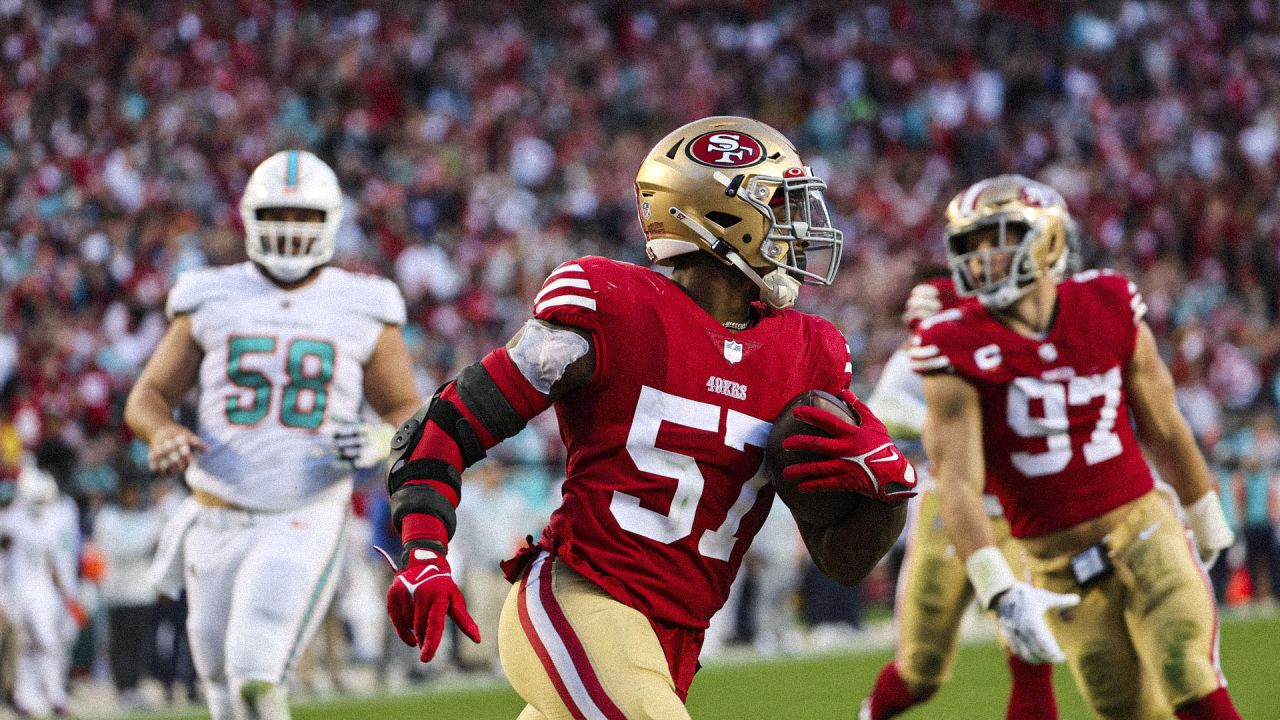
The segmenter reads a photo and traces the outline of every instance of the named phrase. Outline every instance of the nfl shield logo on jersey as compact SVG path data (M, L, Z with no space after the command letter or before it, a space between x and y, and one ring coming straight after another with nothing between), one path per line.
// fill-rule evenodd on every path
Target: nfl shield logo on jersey
M731 364L735 364L741 361L743 348L742 344L732 340L726 340L724 344L724 356Z

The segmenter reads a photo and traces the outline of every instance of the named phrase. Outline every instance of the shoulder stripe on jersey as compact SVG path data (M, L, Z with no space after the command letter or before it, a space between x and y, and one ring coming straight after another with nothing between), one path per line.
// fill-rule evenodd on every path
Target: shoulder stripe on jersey
M913 359L928 359L937 356L940 351L936 345L925 345L921 346L912 347L908 349L908 355Z
M541 301L547 294L558 289L566 288L591 289L589 281L583 278L560 278L547 283L535 297L533 301L535 305Z
M565 305L579 306L593 311L597 308L595 299L574 295L562 295L545 300L535 306L534 311L535 316L548 308Z
M565 272L583 272L583 268L575 263L561 266L552 271L548 276L549 278Z
M919 372L938 370L950 366L951 362L946 356L941 356L925 360L911 360L911 366L914 371Z
M962 315L962 309L958 307L945 310L921 321L918 329L925 330L941 323L959 319Z

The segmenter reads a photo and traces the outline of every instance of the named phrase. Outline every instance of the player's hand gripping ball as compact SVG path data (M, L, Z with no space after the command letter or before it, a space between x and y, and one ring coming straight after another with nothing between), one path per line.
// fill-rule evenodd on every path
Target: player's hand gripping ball
M845 391L840 398L817 389L800 394L787 405L773 424L766 447L766 470L779 496L797 519L819 526L834 526L850 515L859 504L867 502L895 504L915 495L916 473L894 444L884 426L851 391Z

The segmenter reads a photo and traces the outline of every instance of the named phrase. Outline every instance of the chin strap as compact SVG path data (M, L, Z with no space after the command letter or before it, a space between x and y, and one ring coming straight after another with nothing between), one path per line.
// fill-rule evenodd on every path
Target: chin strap
M739 269L761 289L763 299L770 305L778 309L784 309L793 305L797 301L800 283L780 268L772 271L762 276L753 268L729 245L709 231L695 220L676 207L671 207L669 213L684 224L704 241L714 253Z

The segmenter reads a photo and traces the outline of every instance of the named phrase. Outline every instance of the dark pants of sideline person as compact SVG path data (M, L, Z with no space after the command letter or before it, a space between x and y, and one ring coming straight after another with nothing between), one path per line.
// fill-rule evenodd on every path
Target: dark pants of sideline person
M1246 564L1254 589L1254 597L1261 597L1264 592L1264 587L1270 590L1271 597L1280 602L1280 544L1277 540L1275 529L1267 524L1245 525L1244 532L1246 555ZM1262 565L1266 565L1266 573L1263 572Z
M114 685L119 692L136 689L143 672L147 668L153 643L155 624L155 605L108 607L108 657Z

